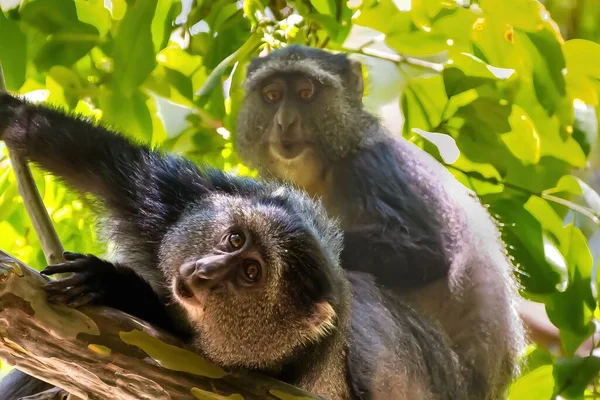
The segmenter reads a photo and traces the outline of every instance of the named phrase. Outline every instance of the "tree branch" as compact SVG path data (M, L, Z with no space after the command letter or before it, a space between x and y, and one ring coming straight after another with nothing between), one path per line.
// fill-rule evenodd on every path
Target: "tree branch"
M23 199L26 210L30 218L35 231L40 241L46 260L50 264L54 264L63 261L62 255L63 248L38 191L30 169L26 161L22 157L15 153L11 152L9 147L9 155L12 167L16 176L18 189L19 193ZM7 92L6 88L1 63L0 66L0 92Z
M83 307L77 310L47 303L42 287L49 279L0 250L0 357L24 372L64 389L82 398L97 399L218 399L299 399L308 400L316 398L291 386L255 373L245 372L227 372L193 352L176 338L120 311L101 307Z

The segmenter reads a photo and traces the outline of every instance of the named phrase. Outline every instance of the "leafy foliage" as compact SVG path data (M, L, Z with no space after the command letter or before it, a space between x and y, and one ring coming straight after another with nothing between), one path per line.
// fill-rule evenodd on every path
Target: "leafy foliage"
M551 321L559 328L563 350L555 354L533 346L526 356L527 368L511 388L509 399L554 397L577 398L595 390L600 368L597 356L575 352L592 335L599 313L597 287L600 246L600 195L577 176L597 149L600 82L600 44L580 39L564 40L558 26L542 4L534 0L481 0L472 2L452 0L354 0L347 3L330 0L255 0L231 1L19 0L2 3L0 18L0 56L9 89L67 110L95 117L128 133L134 138L235 173L254 174L239 162L232 145L246 65L252 57L294 42L352 53L367 65L367 106L384 117L391 103L393 117L386 118L393 128L401 110L402 129L393 129L444 162L459 181L476 192L499 221L510 255L517 266L523 297L544 303ZM91 209L54 179L34 172L46 206L66 248L81 252L102 253L106 246L94 236ZM0 165L0 247L36 268L44 267L44 258L20 199L4 148Z

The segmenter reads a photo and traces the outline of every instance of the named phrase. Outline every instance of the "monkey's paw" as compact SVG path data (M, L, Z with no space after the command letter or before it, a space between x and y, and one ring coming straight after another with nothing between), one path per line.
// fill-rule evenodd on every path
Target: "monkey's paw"
M103 304L108 294L105 288L110 287L111 277L114 277L117 272L116 267L111 263L100 259L92 255L86 255L78 253L64 252L63 256L67 262L48 266L40 273L46 275L53 275L59 273L73 273L69 277L49 282L43 287L47 294L47 298L50 303L57 303L64 304L70 307L79 307L88 304Z

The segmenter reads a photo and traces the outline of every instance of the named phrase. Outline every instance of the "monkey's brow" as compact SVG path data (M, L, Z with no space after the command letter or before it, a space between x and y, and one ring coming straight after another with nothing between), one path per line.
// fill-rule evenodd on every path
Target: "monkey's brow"
M251 91L257 88L257 86L267 78L283 73L293 73L307 76L325 85L340 89L343 87L343 82L342 77L325 69L314 60L302 60L291 62L280 60L272 60L262 65L255 70L249 73L245 86L247 91Z

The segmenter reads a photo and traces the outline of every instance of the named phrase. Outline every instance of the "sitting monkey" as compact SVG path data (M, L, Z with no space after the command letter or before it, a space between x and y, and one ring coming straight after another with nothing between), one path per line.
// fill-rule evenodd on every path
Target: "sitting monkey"
M460 360L472 399L500 399L518 368L517 358L524 345L524 330L516 308L518 298L512 266L508 259L496 225L475 194L459 183L446 169L427 153L400 137L390 135L377 119L362 107L363 83L361 64L344 55L300 46L289 46L250 63L245 84L246 94L238 119L236 145L241 158L264 176L292 182L322 199L329 214L339 218L344 234L342 267L350 271L364 271L374 275L378 284L404 297L419 310L439 321L449 336Z

